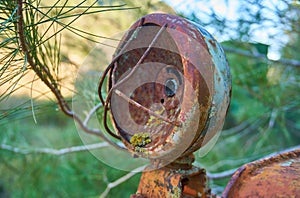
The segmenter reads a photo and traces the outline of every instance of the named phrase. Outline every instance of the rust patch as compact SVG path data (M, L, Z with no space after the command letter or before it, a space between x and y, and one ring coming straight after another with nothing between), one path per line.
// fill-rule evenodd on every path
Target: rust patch
M216 48L216 44L215 41L214 41L211 39L208 40L211 45L215 48Z
M245 165L238 169L229 182L224 192L222 197L297 197L300 193L300 149L285 153L266 159L253 162Z
M167 168L163 168L155 170L149 171L144 171L141 177L139 186L136 194L131 196L131 198L162 198L164 197L177 198L186 197L184 198L195 197L193 198L202 197L213 197L210 193L210 189L206 185L207 180L205 170L194 166L192 168L185 170Z

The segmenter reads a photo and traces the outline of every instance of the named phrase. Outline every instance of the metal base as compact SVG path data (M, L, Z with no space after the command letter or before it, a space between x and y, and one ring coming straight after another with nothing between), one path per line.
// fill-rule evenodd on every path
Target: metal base
M168 198L166 197L176 198L212 197L210 188L207 187L207 182L206 174L205 170L194 166L192 166L188 169L184 169L184 170L165 167L160 169L147 171L147 167L142 174L137 192L137 193L131 196L131 198Z

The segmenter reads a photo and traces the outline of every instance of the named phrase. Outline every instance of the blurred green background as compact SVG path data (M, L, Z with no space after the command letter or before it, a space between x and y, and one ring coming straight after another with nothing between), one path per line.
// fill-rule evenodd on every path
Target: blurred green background
M199 18L198 13L192 10L188 12L178 8L187 4L191 7L196 1L180 1L171 5L158 1L145 0L141 1L111 1L106 2L99 1L99 5L114 5L126 3L126 7L135 9L105 12L88 15L78 19L73 25L78 28L85 29L92 33L108 36L124 31L135 21L143 15L154 12L163 12L180 15L215 30L214 34L224 47L231 70L233 87L231 105L228 113L223 131L217 143L207 155L201 158L196 154L197 160L195 164L207 169L209 178L209 185L214 193L221 194L234 170L246 163L300 144L300 63L300 1L277 0L272 7L259 0L246 0L237 5L238 11L234 20L218 14L213 5L206 14L206 18ZM37 81L31 86L33 74L28 72L24 82L14 79L8 80L6 76L1 74L0 127L0 197L99 197L105 190L108 184L117 180L128 173L109 167L97 159L88 151L84 151L59 155L36 152L41 148L49 148L58 149L82 145L81 141L73 120L65 116L60 110L52 96L48 94L46 88L40 86L41 82ZM77 36L69 31L64 31L60 55L62 67L66 70L75 71L96 43ZM106 197L128 197L136 191L138 185L140 174L136 174L125 182L111 189ZM254 40L259 32L265 31L264 27L271 27L279 29L264 42ZM71 86L75 75L66 73L63 79ZM0 23L5 22L4 4L0 3L1 13ZM1 48L7 35L1 30ZM278 59L274 60L269 58L271 49ZM4 70L5 60L3 54L0 67ZM65 88L66 98L70 99L70 94ZM53 6L54 0L46 3ZM276 44L276 50L269 48ZM229 6L231 1L224 1ZM75 2L67 2L73 6ZM235 22L237 26L230 26ZM36 1L30 1L33 5ZM228 36L223 37L220 33ZM205 3L211 1L201 1Z

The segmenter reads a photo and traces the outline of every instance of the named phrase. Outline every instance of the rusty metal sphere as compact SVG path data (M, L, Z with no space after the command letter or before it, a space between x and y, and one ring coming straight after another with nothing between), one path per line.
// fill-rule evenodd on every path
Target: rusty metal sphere
M142 157L167 161L172 161L183 156L189 155L203 146L221 129L230 102L231 80L229 69L223 50L213 37L202 27L178 16L166 14L151 14L143 17L133 24L121 41L115 53L114 61L110 70L108 88L111 92L110 105L111 115L117 134L130 152Z

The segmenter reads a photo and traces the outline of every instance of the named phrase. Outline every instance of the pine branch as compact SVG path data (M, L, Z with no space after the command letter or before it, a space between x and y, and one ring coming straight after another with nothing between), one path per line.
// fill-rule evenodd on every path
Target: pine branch
M34 71L37 75L46 85L53 92L57 99L62 111L67 115L72 117L72 113L69 106L68 105L64 99L59 89L58 90L56 84L53 79L51 83L47 77L51 77L52 75L50 74L48 69L43 65L38 65L34 60L31 53L30 53L28 48L28 44L25 37L23 15L23 4L22 0L18 0L18 8L17 13L19 18L18 19L18 26L17 26L20 43L22 52L23 52L29 64Z
M91 134L96 135L100 137L115 147L119 149L123 149L125 148L114 142L104 134L101 130L97 129L93 129L88 127L86 122L82 120L78 115L73 112L69 105L64 98L59 88L57 83L51 73L48 66L42 63L46 62L43 56L41 61L37 55L37 50L34 48L39 47L40 49L41 53L43 51L41 45L36 46L36 40L35 36L37 36L36 29L32 25L31 29L34 35L32 39L29 37L24 24L23 6L24 2L21 0L17 0L17 31L20 43L21 49L27 61L31 68L36 74L44 83L51 91L55 96L57 100L59 106L63 113L68 116L74 119L85 132ZM67 27L77 19L85 13L81 13L66 26ZM47 38L46 40L48 40L59 32L56 32L55 34ZM28 21L28 13L25 13ZM58 31L60 31L66 28L64 27ZM45 43L45 40L41 43Z

